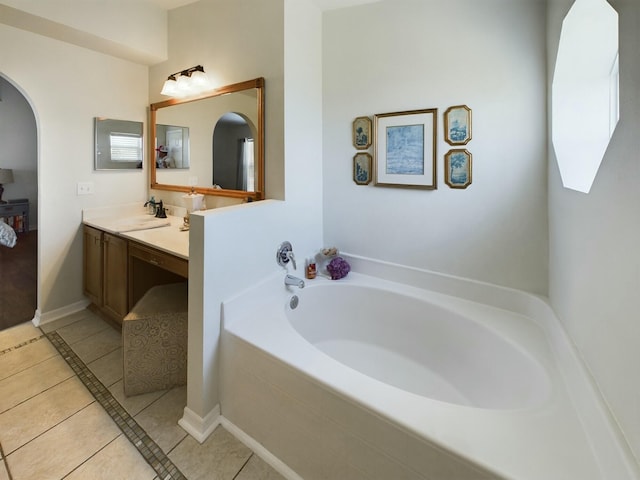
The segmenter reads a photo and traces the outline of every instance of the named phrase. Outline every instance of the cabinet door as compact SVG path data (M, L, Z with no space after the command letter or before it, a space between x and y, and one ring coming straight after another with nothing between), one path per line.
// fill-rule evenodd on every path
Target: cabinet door
M127 240L104 232L104 261L103 265L104 271L103 306L104 311L116 321L122 324L122 319L128 314L128 291L127 284L128 274L127 270L128 264Z
M103 281L103 254L102 231L84 225L83 234L83 290L85 295L97 306L102 306Z

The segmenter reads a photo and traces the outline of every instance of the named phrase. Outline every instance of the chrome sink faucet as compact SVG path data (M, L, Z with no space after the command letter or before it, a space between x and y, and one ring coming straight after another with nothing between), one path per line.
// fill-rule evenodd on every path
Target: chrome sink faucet
M289 274L286 274L284 282L286 287L287 286L295 286L301 289L305 286L304 280Z

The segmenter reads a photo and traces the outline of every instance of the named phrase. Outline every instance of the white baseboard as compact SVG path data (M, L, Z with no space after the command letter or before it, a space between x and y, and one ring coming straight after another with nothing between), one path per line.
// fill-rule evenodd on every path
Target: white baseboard
M83 300L78 302L71 304L61 308L44 313L41 313L39 309L36 312L32 322L36 327L52 322L58 319L72 314L85 309L91 303L87 300Z
M203 418L198 415L186 406L184 409L183 417L177 422L181 427L195 439L200 443L204 442L220 423L220 406L216 404L216 407Z
M34 315L33 319L31 321L33 325L37 327L41 325L42 324L41 317L41 313L39 309L36 309Z

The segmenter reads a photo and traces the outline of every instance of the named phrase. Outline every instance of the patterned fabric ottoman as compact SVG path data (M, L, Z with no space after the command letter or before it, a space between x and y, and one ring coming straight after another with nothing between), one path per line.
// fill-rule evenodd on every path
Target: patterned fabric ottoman
M122 324L124 393L128 396L166 389L186 384L187 372L188 282L156 286L146 292L124 319Z

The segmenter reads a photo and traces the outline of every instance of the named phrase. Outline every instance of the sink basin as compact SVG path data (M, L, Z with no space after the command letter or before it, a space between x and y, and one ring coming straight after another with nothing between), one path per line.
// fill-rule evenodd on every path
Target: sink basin
M148 215L137 215L139 216L127 217L114 221L111 226L114 231L118 233L156 228L170 225L170 220L167 218L158 218Z

